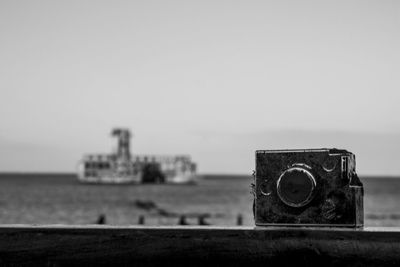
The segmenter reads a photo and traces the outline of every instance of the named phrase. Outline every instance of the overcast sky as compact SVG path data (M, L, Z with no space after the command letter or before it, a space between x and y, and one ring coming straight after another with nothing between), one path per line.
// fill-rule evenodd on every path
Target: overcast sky
M109 136L112 126L130 127L133 132L132 153L190 153L203 173L250 173L254 166L254 150L260 149L326 147L347 148L356 154L358 171L362 174L400 175L400 1L204 1L147 0L141 1L13 1L1 0L0 6L0 171L74 171L77 161L86 152L110 152L114 144Z

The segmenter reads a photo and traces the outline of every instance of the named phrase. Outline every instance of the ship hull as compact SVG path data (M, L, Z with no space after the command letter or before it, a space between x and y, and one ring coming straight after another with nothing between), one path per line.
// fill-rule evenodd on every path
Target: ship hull
M79 182L91 184L140 184L141 182L141 177L135 176L126 176L122 177L116 176L89 176L87 177L78 177Z
M191 173L187 174L180 174L168 176L166 178L166 183L171 184L195 184L197 181L197 177L195 174Z

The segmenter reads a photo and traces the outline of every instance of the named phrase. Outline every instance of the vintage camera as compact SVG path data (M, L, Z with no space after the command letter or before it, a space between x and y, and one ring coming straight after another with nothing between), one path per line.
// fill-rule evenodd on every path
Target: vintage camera
M306 150L256 150L256 162L254 192L254 214L256 226L319 226L342 227L363 227L363 186L355 171L355 155L345 150L337 149L310 149Z

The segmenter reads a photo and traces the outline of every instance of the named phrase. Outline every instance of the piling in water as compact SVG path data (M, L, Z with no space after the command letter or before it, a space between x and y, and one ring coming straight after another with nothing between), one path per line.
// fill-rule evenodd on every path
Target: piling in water
M140 225L144 225L145 223L145 217L142 215L140 215L138 220L138 224Z

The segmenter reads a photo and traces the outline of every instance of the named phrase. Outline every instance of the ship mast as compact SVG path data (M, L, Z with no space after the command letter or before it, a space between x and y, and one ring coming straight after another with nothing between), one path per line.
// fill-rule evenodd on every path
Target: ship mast
M118 128L114 128L112 131L112 136L114 136L118 138L117 157L119 159L123 161L128 161L131 159L130 148L130 140L131 134L129 130L129 129Z

